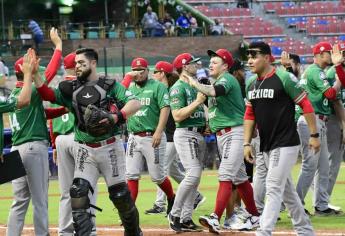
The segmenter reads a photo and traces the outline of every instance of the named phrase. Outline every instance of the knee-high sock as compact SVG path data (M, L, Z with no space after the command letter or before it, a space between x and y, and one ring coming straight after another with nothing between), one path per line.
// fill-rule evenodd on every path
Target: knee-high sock
M217 193L216 203L214 211L214 213L218 216L219 220L220 220L223 213L227 205L232 193L232 182L230 181L220 181L219 184L218 192Z
M139 182L138 180L129 180L127 181L129 192L130 190L131 196L132 198L135 203L138 194Z
M158 185L166 195L167 197L167 199L172 199L174 196L174 192L172 186L172 185L169 178L167 176L164 181L160 184Z
M255 216L259 216L259 214L256 207L253 194L253 189L251 185L248 180L244 182L238 185L237 184L237 189L240 196L244 203L245 203L247 211L251 214Z

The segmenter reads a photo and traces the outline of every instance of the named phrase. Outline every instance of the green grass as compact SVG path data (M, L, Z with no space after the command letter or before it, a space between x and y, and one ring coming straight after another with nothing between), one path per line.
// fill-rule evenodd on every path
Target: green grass
M152 206L155 198L155 186L150 180L149 176L143 175L142 179L139 186L140 190L137 201L137 205L140 213L141 220L141 225L163 227L167 227L167 222L163 215L154 216L152 215L145 215L144 211ZM196 219L201 215L208 214L214 209L214 203L218 185L217 180L217 171L204 171L203 174L200 186L201 191L207 198L206 202L194 213L194 218ZM97 212L97 225L118 225L118 221L119 219L115 210L108 197L107 190L103 179L100 179L99 184L99 193L97 203L97 205L103 209L102 213ZM59 197L58 182L55 180L50 181L49 194L49 221L51 225L57 225L58 219L58 209ZM0 224L6 224L9 209L12 201L12 189L10 184L5 184L0 186ZM325 218L319 217L312 217L312 222L315 229L343 229L345 232L345 216L340 217L329 217ZM345 210L344 191L345 193L345 173L344 171L345 165L342 165L338 179L338 183L335 188L331 201L333 205L341 206ZM277 227L281 229L291 229L291 222L286 213L281 214L282 220L278 223ZM32 207L30 206L26 219L26 224L32 224ZM313 212L311 202L310 192L306 198L306 208ZM296 165L293 171L294 180L296 180L301 165ZM173 185L176 189L176 184Z

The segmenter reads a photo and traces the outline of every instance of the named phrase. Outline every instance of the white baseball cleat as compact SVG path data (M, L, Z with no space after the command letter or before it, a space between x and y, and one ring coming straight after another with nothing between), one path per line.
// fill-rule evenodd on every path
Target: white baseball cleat
M200 216L199 219L200 224L205 227L209 229L209 232L217 234L221 233L220 232L220 225L218 217L215 213L213 213L209 215L211 216Z
M330 204L328 204L328 207L336 211L341 211L342 210L341 207L332 205Z
M237 230L241 229L243 224L245 223L243 219L237 214L233 214L231 217L224 220L223 228L229 230Z

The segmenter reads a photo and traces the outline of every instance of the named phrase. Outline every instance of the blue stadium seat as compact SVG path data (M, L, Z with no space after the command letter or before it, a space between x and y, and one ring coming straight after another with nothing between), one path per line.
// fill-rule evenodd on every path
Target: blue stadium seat
M80 32L69 32L68 35L69 33L69 37L71 40L76 39L81 39L81 37Z
M88 32L87 33L87 38L90 39L98 39L99 38L98 33L99 32L94 31L90 31Z
M341 35L340 37L339 35L339 40L341 40L345 41L345 35Z
M108 38L118 38L119 37L117 32L113 31L109 31L108 34Z
M272 54L275 55L281 55L282 51L283 51L281 47L273 46L271 46Z
M135 38L136 37L135 32L136 31L130 30L125 30L125 32L124 36L127 38Z
M272 42L283 42L286 40L283 38L278 37L276 38L272 38Z

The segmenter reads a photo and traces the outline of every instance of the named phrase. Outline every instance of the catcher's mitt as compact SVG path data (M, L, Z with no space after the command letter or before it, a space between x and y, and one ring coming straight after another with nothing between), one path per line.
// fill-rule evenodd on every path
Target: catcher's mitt
M87 133L91 135L96 137L101 136L108 133L112 131L115 124L112 114L92 104L89 104L85 110L84 115L85 126ZM100 123L99 122L104 119L108 119L108 122L104 122Z

